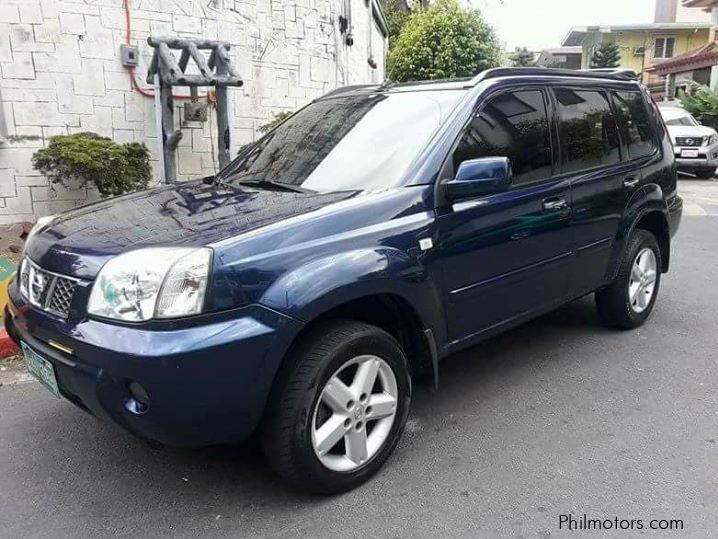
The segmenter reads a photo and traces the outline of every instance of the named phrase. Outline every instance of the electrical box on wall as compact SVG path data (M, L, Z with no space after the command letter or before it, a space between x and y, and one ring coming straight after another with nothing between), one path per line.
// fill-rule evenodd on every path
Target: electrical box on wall
M206 122L208 118L208 107L206 103L192 101L184 103L184 119L188 122Z
M121 58L121 62L124 67L136 67L138 64L139 54L139 50L137 46L124 44L120 46Z

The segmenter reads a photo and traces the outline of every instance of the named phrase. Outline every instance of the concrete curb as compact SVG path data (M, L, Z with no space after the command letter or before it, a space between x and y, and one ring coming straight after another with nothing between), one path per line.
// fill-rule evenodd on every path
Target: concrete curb
M12 340L4 328L0 330L0 360L18 354L19 350L15 343Z

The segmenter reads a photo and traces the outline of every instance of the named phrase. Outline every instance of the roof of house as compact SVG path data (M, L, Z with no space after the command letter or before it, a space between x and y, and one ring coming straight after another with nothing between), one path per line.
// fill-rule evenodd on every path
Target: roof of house
M588 33L607 33L630 32L663 32L681 30L708 29L713 25L709 22L677 22L675 23L654 23L627 25L584 26L572 27L562 42L562 46L580 46Z
M683 0L683 6L688 7L709 8L705 10L707 11L714 6L718 6L718 0Z
M682 54L670 58L648 68L647 70L661 76L669 74L680 73L708 67L718 64L718 43L711 42L707 44Z
M542 50L539 54L537 59L537 63L540 64L552 57L557 56L564 56L576 54L577 55L581 55L583 51L581 46L575 46L573 47L569 47L547 48Z

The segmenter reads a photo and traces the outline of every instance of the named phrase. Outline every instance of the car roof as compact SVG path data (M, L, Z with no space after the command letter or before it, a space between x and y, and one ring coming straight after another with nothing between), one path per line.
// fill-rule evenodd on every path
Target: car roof
M357 85L340 87L324 95L321 99L339 96L345 96L377 92L402 92L436 90L466 90L474 87L480 83L490 79L519 77L523 78L562 79L581 79L607 83L616 82L637 82L637 74L631 69L598 69L578 70L523 67L525 68L495 68L483 71L473 77L469 77L424 81L415 81L400 83L395 83L388 81L381 84Z

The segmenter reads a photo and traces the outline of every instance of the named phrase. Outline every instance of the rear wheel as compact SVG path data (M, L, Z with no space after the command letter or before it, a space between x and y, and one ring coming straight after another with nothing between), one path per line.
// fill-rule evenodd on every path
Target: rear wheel
M628 247L620 264L618 273L612 284L596 293L596 302L599 314L607 324L622 329L631 329L642 325L653 310L659 290L661 274L661 254L656 238L648 231L639 229L634 231L628 243Z
M398 342L391 336L375 326L356 321L339 321L322 327L308 335L293 351L274 391L263 427L262 440L264 452L270 464L282 478L299 489L315 493L330 494L348 490L364 482L380 468L397 445L408 415L411 387L406 358Z

